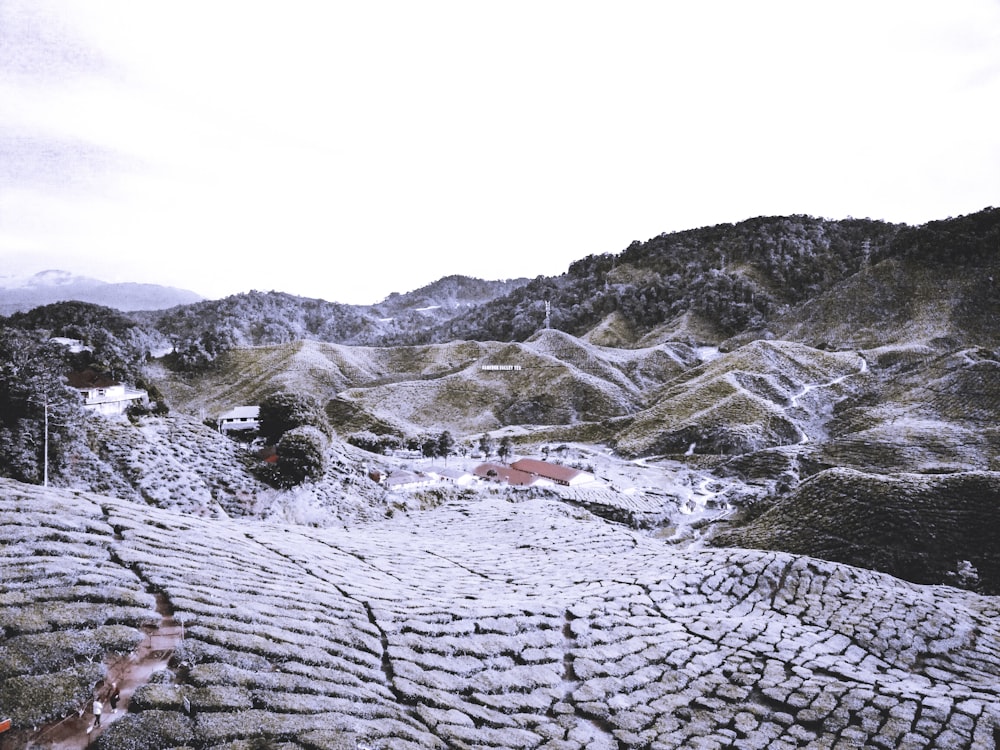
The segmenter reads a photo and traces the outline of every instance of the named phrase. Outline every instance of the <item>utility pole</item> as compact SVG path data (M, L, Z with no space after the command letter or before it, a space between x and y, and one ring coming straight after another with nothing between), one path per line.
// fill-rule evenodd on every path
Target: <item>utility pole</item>
M43 398L42 403L44 411L43 444L43 486L48 487L49 445L49 421L48 398L47 393ZM29 397L28 400L37 404L39 402L34 398Z
M44 403L44 456L43 463L44 467L43 476L43 487L48 487L48 464L49 460L48 453L49 430L48 421L48 401L46 396Z

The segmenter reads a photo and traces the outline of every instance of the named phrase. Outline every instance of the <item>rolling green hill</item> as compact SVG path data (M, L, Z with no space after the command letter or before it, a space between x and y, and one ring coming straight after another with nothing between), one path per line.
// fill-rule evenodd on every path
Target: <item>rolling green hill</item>
M804 552L827 559L885 571L902 578L923 583L948 581L955 585L979 585L987 594L1000 594L1000 551L996 542L1000 529L996 511L1000 495L1000 475L995 472L966 472L941 475L907 474L884 475L863 473L848 469L832 469L813 476L745 527L717 536L715 544Z

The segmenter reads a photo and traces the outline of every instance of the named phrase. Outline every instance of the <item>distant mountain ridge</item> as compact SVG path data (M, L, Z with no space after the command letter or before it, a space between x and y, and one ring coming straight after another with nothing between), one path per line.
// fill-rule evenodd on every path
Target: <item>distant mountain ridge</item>
M45 270L29 276L0 276L0 315L9 315L53 303L73 300L92 303L127 312L136 311L165 309L179 305L191 304L203 300L201 296L192 291L155 284L127 282L107 282L61 270Z
M487 281L453 274L412 292L391 295L376 305L352 305L276 292L253 291L166 310L146 312L139 316L172 340L182 365L198 367L211 361L222 352L238 347L280 344L305 339L352 345L409 345L429 330L439 328L492 300L509 295L525 284L528 280Z

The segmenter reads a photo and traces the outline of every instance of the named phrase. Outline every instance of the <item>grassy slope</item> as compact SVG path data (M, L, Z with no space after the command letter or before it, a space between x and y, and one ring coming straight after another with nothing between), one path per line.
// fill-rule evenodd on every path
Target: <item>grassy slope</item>
M778 337L818 345L826 342L834 347L867 349L890 345L951 341L953 346L974 345L993 347L1000 345L1000 299L988 278L996 271L995 267L980 264L939 266L894 259L869 267L839 284L833 289L792 310L773 324L772 329Z
M860 370L860 355L850 352L830 353L787 342L757 341L684 373L660 389L651 407L635 417L629 426L615 436L617 449L627 455L646 455L660 453L684 453L693 442L697 452L733 454L750 452L776 446L796 443L802 438L798 422L807 418L796 414L794 397L806 386L823 386L835 380L849 377ZM840 389L831 386L824 399L835 398Z
M864 470L941 472L999 468L1000 434L995 417L1000 410L1000 364L993 353L975 348L945 351L926 346L912 345L886 347L866 352L875 374L868 378L864 389L837 406L833 420L829 424L831 439L820 447L816 458L827 465L850 466Z
M642 405L643 394L696 360L689 345L662 344L640 349L623 350L592 345L556 331L544 331L525 344L458 342L454 344L389 348L351 347L308 341L279 346L236 350L222 357L212 371L190 380L159 372L168 401L181 411L214 415L240 404L256 403L278 389L311 392L325 401L338 396L353 406L336 426L345 434L379 424L407 435L444 429L472 433L516 423L559 424L600 420L633 412ZM483 371L488 365L516 365L523 368L516 372Z
M94 491L153 507L167 508L202 517L249 516L327 525L342 520L369 517L384 514L384 490L366 477L363 468L375 463L372 456L334 438L327 448L325 474L317 480L290 490L277 490L256 479L252 468L258 461L246 448L195 419L180 413L161 417L144 417L136 423L94 417L88 424L88 443L91 453L75 455L54 480L56 484L82 491Z

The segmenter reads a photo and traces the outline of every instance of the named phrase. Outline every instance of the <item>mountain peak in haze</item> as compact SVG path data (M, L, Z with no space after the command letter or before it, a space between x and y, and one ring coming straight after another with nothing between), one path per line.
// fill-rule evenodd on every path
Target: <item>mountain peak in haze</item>
M0 276L0 314L7 315L62 301L76 300L100 305L124 311L157 310L202 301L203 297L191 291L156 284L138 283L113 283L75 274L66 270L50 269L26 276Z
M6 290L31 289L67 285L75 282L102 283L95 280L84 277L62 270L50 269L30 275L16 275L0 276L0 289Z

